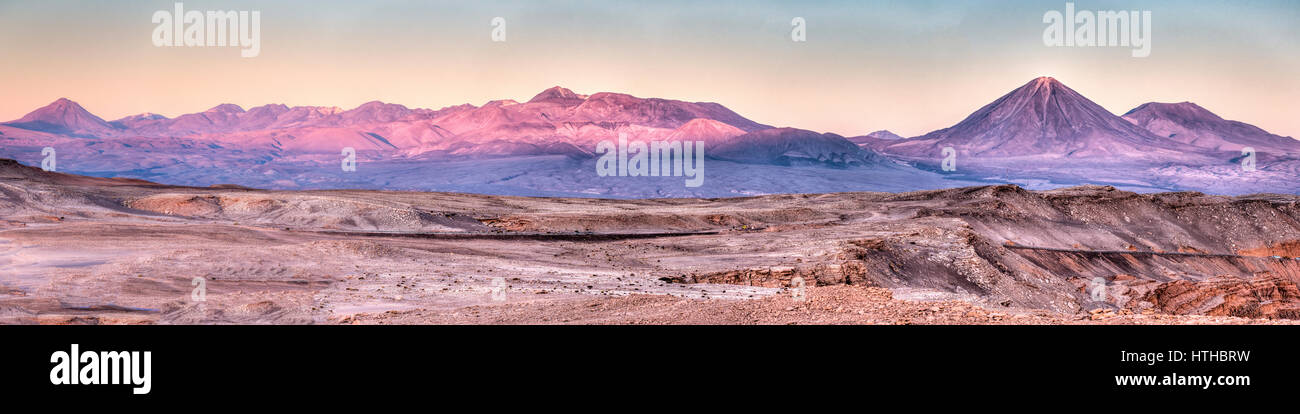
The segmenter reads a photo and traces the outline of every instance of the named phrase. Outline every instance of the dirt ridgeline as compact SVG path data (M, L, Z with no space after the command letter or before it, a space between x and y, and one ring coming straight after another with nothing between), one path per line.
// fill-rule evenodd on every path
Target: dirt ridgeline
M153 195L125 201L125 207L171 216L304 229L405 232L453 232L486 231L489 227L465 215L422 210L406 205L385 203L341 195L326 194L285 196L276 194L270 195L252 191L243 191L235 193L201 194L171 193Z
M1300 316L1300 261L1292 260L1300 248L1300 197L1275 195L1224 197L1191 193L1139 194L1092 186L1037 192L1006 185L904 193L795 194L726 199L615 200L507 197L463 194L371 191L268 191L231 187L197 188L164 186L140 181L71 176L0 162L0 323L882 323L1229 323L1287 321ZM810 285L810 303L785 303L795 277ZM206 303L193 303L190 295L194 277L206 280ZM499 304L491 293L504 280L509 299Z

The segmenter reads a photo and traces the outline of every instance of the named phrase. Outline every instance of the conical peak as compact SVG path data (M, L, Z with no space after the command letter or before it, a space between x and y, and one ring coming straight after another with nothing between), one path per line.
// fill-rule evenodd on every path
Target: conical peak
M1027 83L1020 89L1030 91L1041 91L1050 92L1063 89L1067 89L1064 84L1052 77L1042 76L1044 77L1039 77Z
M566 88L559 86L554 86L539 93L527 102L565 101L578 100L582 100L586 98L586 96L580 95Z

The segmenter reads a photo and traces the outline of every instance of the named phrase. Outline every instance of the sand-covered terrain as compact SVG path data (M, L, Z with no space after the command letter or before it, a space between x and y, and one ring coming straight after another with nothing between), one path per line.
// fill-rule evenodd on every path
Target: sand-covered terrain
M232 186L198 188L50 173L5 160L0 161L0 323L228 323L319 324L386 323L834 324L1288 323L1300 317L1300 220L1299 197L1274 195L1223 197L1190 193L1136 194L1107 187L1084 187L1038 192L1005 185L905 193L848 193L715 199L600 200L382 191L265 191Z

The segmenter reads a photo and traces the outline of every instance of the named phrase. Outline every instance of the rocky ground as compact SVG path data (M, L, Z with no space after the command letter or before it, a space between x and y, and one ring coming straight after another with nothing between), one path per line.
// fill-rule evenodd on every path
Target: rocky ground
M1035 192L1008 185L906 193L848 193L716 199L613 200L505 197L443 193L360 191L263 191L230 186L197 188L54 174L0 160L0 323L241 323L774 324L1158 324L1291 323L1300 308L1300 262L1293 259L1300 237L1296 197L1271 195L1220 197L1189 193L1140 195L1102 186ZM802 280L806 301L793 299Z
M528 301L505 304L477 305L442 311L418 310L400 310L352 315L331 319L330 323L357 324L621 324L647 325L688 324L778 324L789 325L812 324L914 325L923 324L964 325L1124 324L1294 324L1293 320L1277 320L1220 316L1182 315L1102 311L1078 315L1068 315L1040 310L1000 307L990 308L959 300L902 300L893 298L891 291L885 288L841 286L809 287L802 302L785 294L771 295L751 300L703 300L641 294L618 297L581 298L558 301Z

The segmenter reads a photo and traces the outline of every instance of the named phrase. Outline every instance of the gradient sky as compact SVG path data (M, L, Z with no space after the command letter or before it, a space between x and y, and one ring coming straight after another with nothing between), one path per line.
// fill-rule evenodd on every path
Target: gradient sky
M174 1L0 1L0 120L12 120L59 97L69 97L107 120L148 111L176 117L227 102L249 107L268 103L354 107L371 99L429 108L502 99L526 100L544 88L560 84L579 93L624 92L639 96L718 102L755 121L853 136L884 128L909 137L952 125L985 104L1036 77L1052 76L1119 115L1145 102L1195 102L1224 117L1251 123L1277 134L1300 137L1300 1L1076 1L1079 10L1152 10L1153 46L1150 58L1132 58L1129 48L1053 48L1042 45L1043 13L1064 8L1065 1L635 1L184 1L187 10L261 10L262 17L261 56L241 59L237 48L157 48L150 41L153 11L172 9ZM495 15L507 18L507 43L490 42L490 21ZM798 15L808 21L808 42L790 41L790 20Z

